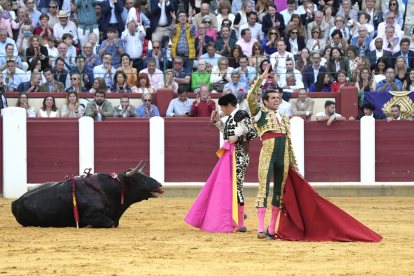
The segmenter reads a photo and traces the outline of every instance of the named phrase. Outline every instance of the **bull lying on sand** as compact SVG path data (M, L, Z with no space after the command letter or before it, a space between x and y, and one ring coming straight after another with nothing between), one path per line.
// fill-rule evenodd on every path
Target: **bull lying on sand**
M163 192L161 184L152 178L145 175L142 171L145 165L139 170L140 163L137 167L124 173L117 174L117 180L114 173L108 174L104 173L90 174L74 177L76 200L79 216L79 227L84 227L89 226L100 228L118 227L120 218L129 206L135 203L152 197L156 197ZM76 226L74 214L74 204L72 194L72 179L71 178L60 182L51 182L40 185L30 190L12 203L12 211L17 221L24 226L57 227L72 227ZM121 205L121 197L124 201Z

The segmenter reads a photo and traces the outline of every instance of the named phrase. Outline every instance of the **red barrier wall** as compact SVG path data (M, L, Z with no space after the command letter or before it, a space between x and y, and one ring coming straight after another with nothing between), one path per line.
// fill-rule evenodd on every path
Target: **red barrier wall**
M325 122L305 122L305 177L308 181L317 182L356 182L360 181L360 126L359 122L334 122L328 127Z
M188 118L165 118L165 182L205 182L216 164L218 160L216 152L219 148L219 131L214 124L210 124L208 130L209 118Z
M305 122L305 177L311 182L360 182L360 134L358 122L335 122L329 127L325 123L313 122ZM165 118L165 182L205 182L218 161L216 154L219 146L219 137L218 130L212 123L208 129L209 118ZM49 181L59 181L69 174L78 174L78 123L76 119L29 118L27 124L28 142L28 183L41 183ZM122 172L130 167L134 167L141 160L149 160L149 120L145 118L116 118L101 122L95 122L95 172ZM394 122L376 121L376 181L414 181L414 174L412 170L412 162L414 154L414 145L411 140L414 135L413 122L404 121ZM257 172L261 141L256 139L250 145L250 161L245 182L257 182ZM144 170L148 174L149 168Z
M95 128L94 138L95 142L95 172L123 172L130 168L136 167L141 160L145 161L149 160L149 118L114 118L101 122L95 122L94 128ZM149 176L149 162L144 171Z
M376 121L375 129L376 141L376 150L375 154L376 164L376 181L381 182L385 182L414 181L413 163L414 151L414 145L413 141L414 133L413 122L407 121L393 121L389 123L385 121Z
M27 165L28 183L41 183L51 181L62 181L66 175L79 174L79 152L78 123L78 119L48 118L28 118L27 123Z

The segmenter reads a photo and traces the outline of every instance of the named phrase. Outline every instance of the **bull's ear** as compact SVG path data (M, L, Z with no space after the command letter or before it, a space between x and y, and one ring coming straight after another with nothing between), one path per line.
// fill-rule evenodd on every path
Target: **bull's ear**
M139 168L139 172L141 172L142 173L146 166L148 162L148 160L147 160L144 165L140 170Z
M126 177L132 177L139 169L140 164L141 166L142 161L141 159L141 161L132 171L128 172L126 172Z

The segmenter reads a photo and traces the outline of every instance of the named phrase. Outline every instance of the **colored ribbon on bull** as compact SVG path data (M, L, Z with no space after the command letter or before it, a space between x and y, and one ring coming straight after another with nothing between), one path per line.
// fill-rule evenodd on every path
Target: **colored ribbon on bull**
M72 187L73 203L74 215L77 227L78 229L79 227L79 215L77 205L75 191L75 179L73 174L71 178L72 180Z
M110 175L113 179L117 179L121 186L121 204L125 203L124 202L124 190L123 185L119 178L118 179L118 175L114 172L111 172Z

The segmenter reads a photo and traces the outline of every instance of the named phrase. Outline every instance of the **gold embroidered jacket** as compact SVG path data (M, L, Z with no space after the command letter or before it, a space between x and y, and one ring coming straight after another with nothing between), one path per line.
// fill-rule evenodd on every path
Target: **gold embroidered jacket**
M256 129L258 133L260 138L266 133L281 133L285 134L287 139L289 151L289 162L291 165L296 164L296 160L291 141L290 122L289 118L285 115L283 113L279 113L282 119L279 124L276 116L276 112L267 108L263 106L261 107L256 99L257 92L260 87L262 83L262 79L258 78L253 85L249 91L247 98L248 104L251 114L252 118L254 118L254 123L253 125Z

